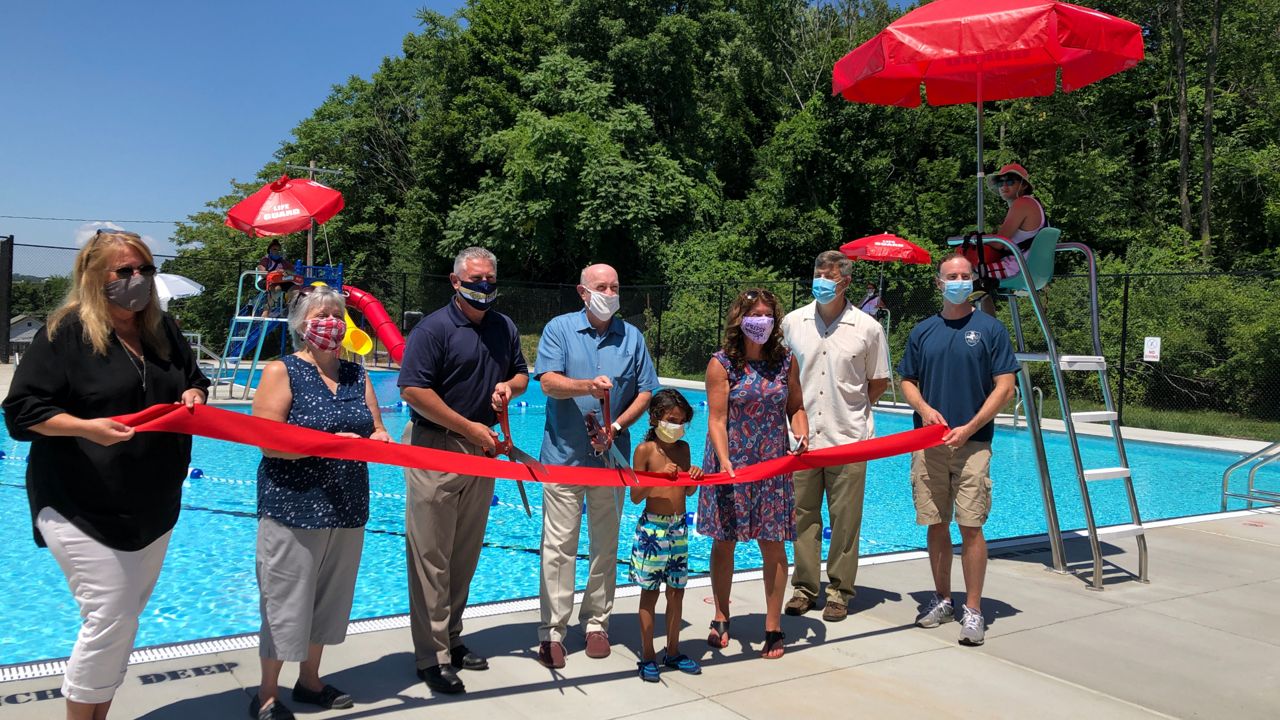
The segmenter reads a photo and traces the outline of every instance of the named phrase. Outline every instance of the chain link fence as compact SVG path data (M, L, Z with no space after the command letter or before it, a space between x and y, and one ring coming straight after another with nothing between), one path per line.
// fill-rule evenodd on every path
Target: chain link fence
M1102 351L1108 362L1112 392L1128 424L1160 425L1158 415L1170 413L1219 413L1267 422L1280 421L1280 333L1280 272L1244 274L1191 273L1100 274L1097 287ZM784 312L810 302L809 280L729 281L699 285L657 286L624 285L620 314L643 331L661 376L700 378L712 353L720 346L727 309L740 291L758 286L774 292ZM200 332L209 348L222 348L236 301L240 273L254 269L257 259L215 258L190 253L179 256L155 256L162 271L191 277L207 288L200 296L173 301L170 309L187 330ZM12 314L40 322L64 299L75 248L15 244L10 291ZM445 273L356 272L344 281L377 297L406 334L419 313L426 314L446 304L453 293ZM544 324L555 316L582 307L574 284L501 280L499 309L516 321L531 362ZM892 362L899 360L913 326L939 310L940 302L929 268L896 273L883 286L884 311L878 318L886 326ZM1061 354L1093 354L1089 314L1089 282L1085 275L1062 275L1044 289L1042 296ZM1066 379L1073 409L1087 409L1102 402L1095 375L1069 372ZM1042 351L1045 344L1028 302L1018 304L1029 351ZM1033 382L1045 391L1045 415L1058 415L1047 366L1032 367ZM865 280L876 281L878 269L857 263L852 294L859 294ZM1161 338L1160 360L1144 360L1145 338ZM996 315L1010 327L1010 304L999 302ZM391 362L378 345L371 360L382 365ZM11 335L14 351L22 352L22 339Z

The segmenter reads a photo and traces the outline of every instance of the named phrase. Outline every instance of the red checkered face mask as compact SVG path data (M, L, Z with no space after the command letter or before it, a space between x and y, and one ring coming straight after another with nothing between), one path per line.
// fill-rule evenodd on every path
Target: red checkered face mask
M332 352L339 348L347 330L345 322L342 318L328 316L308 319L304 335L304 340L322 351Z

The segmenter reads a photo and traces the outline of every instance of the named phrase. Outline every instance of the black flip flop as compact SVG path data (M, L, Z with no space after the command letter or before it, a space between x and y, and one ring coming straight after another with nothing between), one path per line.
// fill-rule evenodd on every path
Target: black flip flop
M729 631L730 621L728 620L720 621L712 620L709 626L713 633L709 634L707 642L710 647L721 649L727 647L727 635Z

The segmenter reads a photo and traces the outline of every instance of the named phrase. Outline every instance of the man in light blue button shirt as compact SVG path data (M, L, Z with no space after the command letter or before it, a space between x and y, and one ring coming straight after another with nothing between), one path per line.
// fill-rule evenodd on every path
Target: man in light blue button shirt
M623 456L630 457L631 443L627 428L646 412L653 392L660 386L641 331L617 316L619 284L615 269L599 263L583 270L577 289L585 309L556 317L545 326L538 347L534 373L548 399L541 462L548 464L605 467L604 458L592 451L583 417L592 410L601 411L601 398L608 394L612 411L616 413L608 433ZM564 667L564 642L574 600L575 568L584 498L587 510L590 558L589 574L579 615L586 634L586 655L595 658L607 657L611 651L607 632L616 583L617 549L624 488L550 484L543 487L543 530L541 551L539 661L549 667Z

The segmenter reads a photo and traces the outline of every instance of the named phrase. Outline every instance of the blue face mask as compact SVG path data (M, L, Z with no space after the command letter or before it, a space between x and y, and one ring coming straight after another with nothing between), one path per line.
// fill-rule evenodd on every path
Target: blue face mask
M956 305L964 303L973 292L973 284L972 280L952 280L943 282L943 294L945 299L949 302Z
M812 284L812 295L819 303L824 304L828 303L835 299L837 294L836 291L837 283L826 278L818 277L814 277Z

